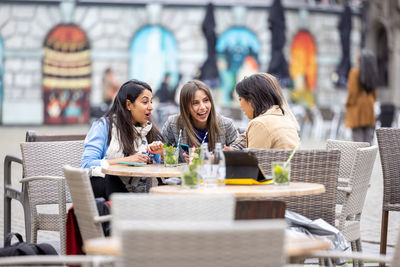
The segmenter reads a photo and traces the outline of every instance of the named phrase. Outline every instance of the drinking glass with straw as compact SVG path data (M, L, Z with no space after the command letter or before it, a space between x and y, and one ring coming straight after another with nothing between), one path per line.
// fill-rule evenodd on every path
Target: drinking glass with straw
M292 152L289 157L285 162L272 162L272 173L275 185L288 185L290 181L290 162L299 146L299 143Z

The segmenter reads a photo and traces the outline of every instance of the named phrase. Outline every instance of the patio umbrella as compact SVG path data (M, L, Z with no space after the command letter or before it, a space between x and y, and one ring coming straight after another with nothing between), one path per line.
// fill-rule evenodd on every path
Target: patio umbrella
M270 9L268 18L269 28L271 31L271 60L267 72L277 77L281 86L286 87L290 85L291 81L289 74L288 65L283 53L283 48L285 44L286 40L285 31L285 20L284 11L280 0L274 0L273 4Z
M208 3L206 13L204 20L202 24L202 30L206 38L207 42L207 51L208 53L206 61L203 64L200 69L199 79L206 83L208 86L212 87L216 86L220 84L220 79L218 70L216 62L216 50L215 52L216 42L215 25L214 11L214 7L212 3Z
M336 69L336 73L335 77L334 82L337 87L341 87L346 88L347 78L351 66L350 59L350 36L352 25L351 10L348 4L346 4L340 19L338 26L339 31L340 35L342 55L341 60L339 64Z

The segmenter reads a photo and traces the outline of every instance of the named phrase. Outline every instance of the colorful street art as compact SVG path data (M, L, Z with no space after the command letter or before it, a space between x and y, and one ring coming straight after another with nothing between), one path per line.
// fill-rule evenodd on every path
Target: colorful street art
M259 70L259 60L258 56L260 51L260 43L255 34L248 29L243 27L232 27L223 33L218 37L216 46L217 56L217 64L221 80L221 84L219 88L221 91L219 103L228 107L232 102L234 88L236 83L245 77L258 72Z
M90 46L86 34L80 28L75 25L69 24L61 24L52 29L46 38L45 43L43 65L43 88L44 110L44 122L47 124L62 124L85 123L89 122L90 104L91 76Z
M3 42L1 36L0 39L0 124L2 123L3 111L3 75Z
M315 105L315 102L313 93L316 89L317 75L317 63L316 59L317 55L316 46L313 38L309 32L301 29L294 37L291 45L290 74L294 84L294 89L291 94L292 100L300 103L306 106L311 106Z
M160 86L166 73L170 73L170 80L169 87L174 88L178 81L179 74L178 69L178 48L174 36L166 28L159 26L147 26L140 29L135 35L132 40L130 48L130 78L145 81L151 86L154 94Z

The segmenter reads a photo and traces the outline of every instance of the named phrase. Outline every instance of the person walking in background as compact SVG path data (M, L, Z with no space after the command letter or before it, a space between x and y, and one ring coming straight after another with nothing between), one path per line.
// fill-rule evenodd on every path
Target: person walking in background
M155 162L161 163L162 143L162 136L158 129L152 124L150 117L153 109L152 102L152 90L148 84L137 80L130 80L122 85L117 94L111 107L102 118L94 122L86 137L84 145L85 149L82 157L81 168L90 168L91 172L91 183L95 197L103 197L107 200L112 192L148 192L149 188L158 181L149 178L133 179L129 177L117 177L109 175L104 175L101 171L101 167L119 163L119 161L137 163L151 163L149 158L153 158Z
M163 126L162 131L164 137L167 144L177 146L179 133L182 128L181 143L189 145L190 147L194 146L198 147L203 143L208 143L211 150L215 149L215 145L218 141L223 145L230 145L238 137L238 133L231 119L216 114L215 107L210 89L208 88L206 84L198 80L194 80L186 83L182 88L180 94L180 114L170 116ZM184 161L183 156L187 158L188 154L180 155L180 161Z
M109 106L112 102L120 86L120 83L117 82L114 76L114 74L111 68L107 68L104 72L102 79L102 94L103 102Z
M294 149L300 142L299 136L297 131L299 127L297 122L285 100L280 87L275 77L266 73L258 73L245 78L236 85L236 91L239 96L239 103L242 110L250 120L246 133L246 138L239 138L232 146L234 147L237 142L246 140L246 148L252 148L275 149Z
M170 99L169 86L170 74L168 73L166 73L160 87L155 94L155 97L159 99L159 103L169 103Z
M374 136L375 122L374 103L377 98L376 86L378 81L378 71L375 57L370 51L363 49L357 59L359 67L352 68L349 73L347 82L348 94L346 102L346 115L345 126L352 129L352 137L353 141L362 142L371 142Z

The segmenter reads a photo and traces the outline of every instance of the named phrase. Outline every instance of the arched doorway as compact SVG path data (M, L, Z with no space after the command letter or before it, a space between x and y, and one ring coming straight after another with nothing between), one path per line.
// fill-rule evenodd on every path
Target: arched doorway
M130 78L141 80L147 82L152 88L154 93L160 86L165 74L169 72L169 87L174 88L178 81L179 72L178 65L178 50L176 41L172 33L162 26L154 25L142 27L133 37L130 48Z
M45 48L43 62L43 88L44 110L44 122L48 124L58 124L87 123L89 120L90 106L91 72L90 45L85 32L75 25L71 24L61 24L52 29L46 38L44 44Z
M289 66L290 75L292 79L294 88L291 93L291 97L292 101L299 103L304 106L315 106L315 100L313 92L316 88L317 74L316 49L316 45L312 36L307 30L300 30L294 37L292 41L290 53L291 54Z
M233 90L237 81L241 80L243 78L259 71L259 54L261 46L259 41L255 34L245 27L232 27L224 32L218 37L216 45L217 57L217 64L221 80L220 88L222 91L222 104L229 105L232 101Z

